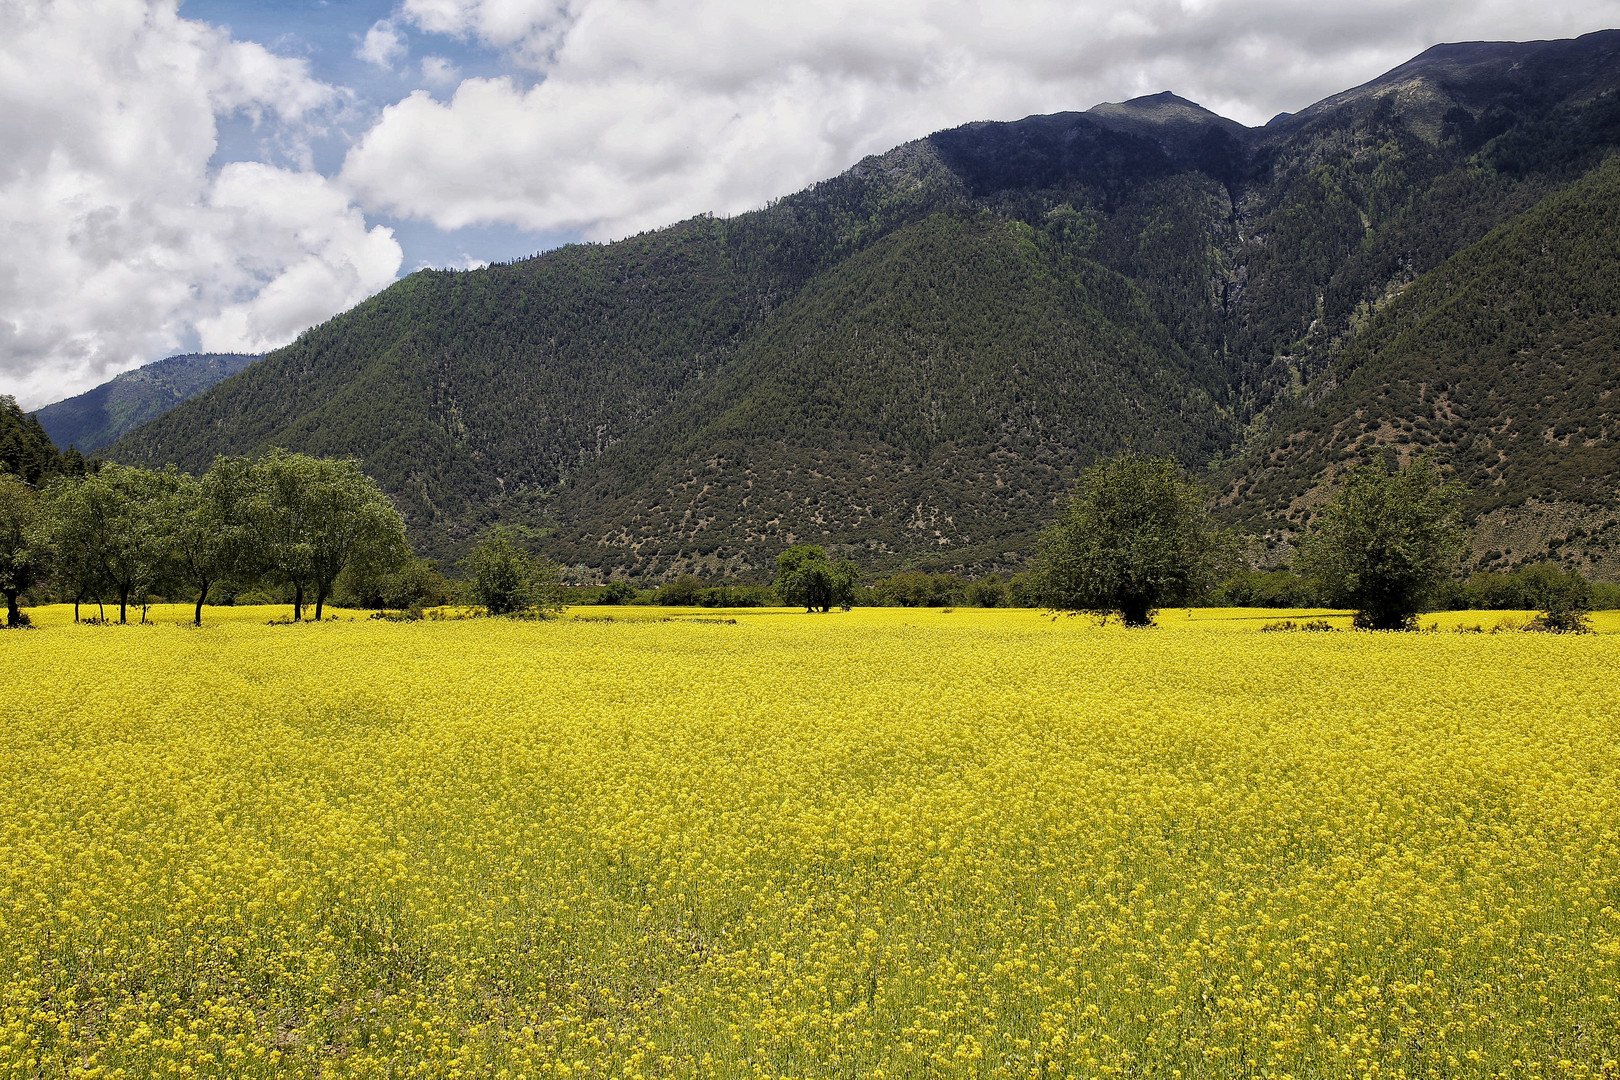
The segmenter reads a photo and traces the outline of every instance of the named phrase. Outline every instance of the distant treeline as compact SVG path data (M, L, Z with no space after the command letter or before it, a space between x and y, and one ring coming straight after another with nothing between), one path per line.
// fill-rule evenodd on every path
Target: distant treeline
M313 599L317 620L341 576L373 582L383 591L393 579L413 577L414 566L400 513L353 460L315 458L278 450L258 460L219 457L203 476L96 462L87 467L49 470L32 483L11 473L0 473L0 584L8 603L8 624L20 624L19 597L74 603L77 620L85 603L97 604L97 618L106 621L105 603L117 603L119 623L126 622L131 605L143 608L160 597L180 595L195 603L195 620L217 586L234 595L270 586L291 593L293 620L301 620L306 599Z
M1043 608L1030 574L969 578L955 574L906 571L855 588L852 606L928 608L967 607ZM689 574L655 587L638 588L627 581L565 589L566 603L578 605L638 605L725 608L771 607L784 605L771 585L709 583ZM1510 572L1481 572L1447 585L1437 610L1543 610L1569 579L1581 576L1550 563L1528 565ZM1205 605L1217 607L1304 608L1326 606L1313 580L1287 570L1251 571L1236 574L1202 600ZM1620 585L1594 582L1591 586L1594 610L1620 609Z

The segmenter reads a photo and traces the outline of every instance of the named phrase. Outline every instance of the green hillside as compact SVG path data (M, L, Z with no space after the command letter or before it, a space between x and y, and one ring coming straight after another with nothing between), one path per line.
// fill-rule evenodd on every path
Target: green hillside
M533 527L563 562L656 579L686 568L762 571L786 538L821 540L877 566L1012 567L1022 563L1068 477L1090 461L1128 446L1172 452L1194 469L1213 461L1242 502L1229 513L1277 532L1344 441L1282 454L1274 437L1335 438L1310 410L1361 409L1375 430L1401 427L1400 389L1369 398L1351 384L1356 370L1370 386L1407 362L1388 320L1417 310L1431 273L1460 273L1503 235L1570 199L1599 199L1605 173L1583 182L1620 144L1620 30L1569 41L1438 46L1379 79L1252 130L1169 94L1008 123L974 123L914 141L747 215L697 219L608 245L577 245L483 271L421 271L123 439L108 452L124 460L201 469L215 453L251 453L270 446L358 456L400 504L420 550L453 558L479 529L500 521ZM1500 518L1532 503L1597 506L1610 429L1593 427L1581 391L1543 389L1540 410L1558 450L1469 429L1482 454L1457 464L1489 487L1473 505ZM1461 376L1448 379L1446 420L1510 412L1524 425L1526 396ZM1544 324L1566 355L1597 364L1615 344L1585 314ZM1541 258L1566 269L1598 249L1591 234L1550 231ZM1426 347L1440 366L1474 364L1475 339L1433 337ZM1561 423L1597 433L1580 454L1565 454ZM1546 542L1508 529L1499 556Z
M978 567L1016 565L1075 470L1130 441L1190 460L1206 457L1230 440L1230 416L1221 408L1222 380L1181 353L1134 285L1020 224L986 213L937 214L899 231L841 265L776 313L741 351L732 371L709 381L657 423L617 445L563 487L556 510L563 526L551 543L558 557L656 575L673 567L739 570L768 565L785 542L810 541L833 545L878 568L932 557Z
M1309 518L1315 489L1350 463L1376 456L1431 453L1467 486L1469 509L1481 516L1532 503L1574 503L1592 509L1594 528L1575 538L1598 553L1620 545L1620 526L1613 511L1620 502L1620 402L1613 397L1620 370L1620 158L1614 159L1424 276L1372 314L1344 346L1318 388L1321 400L1278 416L1275 431L1240 462L1227 496L1239 519L1258 529L1287 531Z

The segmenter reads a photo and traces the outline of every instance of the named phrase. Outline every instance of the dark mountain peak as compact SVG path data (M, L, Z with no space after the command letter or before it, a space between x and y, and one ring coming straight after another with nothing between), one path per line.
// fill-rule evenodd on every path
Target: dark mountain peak
M1119 103L1102 103L1087 111L1086 115L1097 119L1112 128L1138 134L1161 135L1167 130L1214 127L1234 135L1240 135L1249 131L1244 125L1221 116L1168 90L1157 94L1138 97Z
M1289 136L1317 122L1380 108L1390 108L1421 136L1437 142L1448 119L1454 121L1460 113L1475 121L1488 113L1510 111L1518 115L1548 109L1565 102L1587 100L1603 92L1620 89L1620 30L1607 30L1568 40L1520 42L1471 42L1439 44L1373 80L1320 101L1288 117L1281 117L1266 126L1267 137Z

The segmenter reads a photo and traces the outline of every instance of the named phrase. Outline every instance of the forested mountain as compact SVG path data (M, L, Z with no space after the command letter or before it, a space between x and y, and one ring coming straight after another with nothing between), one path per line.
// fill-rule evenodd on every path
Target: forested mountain
M1323 484L1350 463L1391 454L1430 453L1466 486L1468 508L1487 522L1479 545L1489 561L1507 559L1503 545L1490 548L1509 520L1518 524L1518 555L1540 555L1567 545L1592 569L1610 572L1619 549L1620 403L1613 395L1620 378L1620 160L1617 156L1440 266L1373 312L1333 359L1320 400L1278 413L1273 428L1237 466L1225 499L1234 514L1254 529L1286 536L1309 516Z
M1251 130L1169 94L1023 121L964 125L865 160L842 175L733 219L700 218L609 245L578 245L478 272L421 271L121 440L110 452L124 460L202 468L213 455L281 447L358 456L399 502L422 549L452 555L479 529L498 520L535 527L563 562L653 578L689 568L764 568L788 539L820 541L882 569L912 564L981 568L1019 565L1074 471L1127 445L1175 454L1194 469L1213 463L1233 516L1286 537L1312 484L1333 476L1335 415L1401 428L1398 381L1465 363L1431 429L1476 416L1550 421L1558 451L1516 445L1474 503L1498 515L1527 504L1612 505L1612 495L1563 455L1563 409L1583 410L1586 462L1603 462L1615 430L1598 421L1616 337L1600 325L1598 295L1550 283L1603 250L1602 229L1563 228L1563 214L1615 217L1604 160L1620 143L1620 31L1563 42L1439 46L1376 81ZM1489 293L1493 265L1509 263L1535 277L1543 333L1560 332L1558 357L1480 353L1475 339L1438 329L1439 295L1470 289L1517 326L1520 295ZM1549 389L1557 363L1581 389Z
M260 359L256 354L206 354L175 355L124 373L84 393L40 408L35 414L54 443L63 450L72 447L87 455L106 447L131 430L199 394Z

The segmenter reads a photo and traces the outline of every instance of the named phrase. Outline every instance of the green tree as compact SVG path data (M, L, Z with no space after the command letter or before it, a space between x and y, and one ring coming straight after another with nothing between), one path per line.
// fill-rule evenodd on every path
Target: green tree
M563 605L563 590L559 568L551 561L535 555L520 546L512 529L497 529L483 538L463 560L462 566L467 576L467 589L472 603L485 608L489 615L509 615L532 610L545 617L561 612Z
M1537 586L1536 607L1540 613L1533 622L1537 628L1554 632L1577 633L1591 632L1589 616L1593 606L1594 591L1591 583L1577 573L1562 571L1557 567L1543 564L1543 568L1537 568L1535 580Z
M7 626L14 627L24 624L18 603L20 596L38 580L49 565L51 552L44 505L33 486L8 473L0 473L0 592L4 593L7 606Z
M180 483L175 471L160 472L110 463L95 472L60 480L50 488L52 538L78 597L86 585L107 585L119 599L119 623L126 623L129 601L141 602L169 569L172 543L171 498Z
M106 581L102 551L105 538L101 530L93 527L84 504L88 496L81 482L86 474L78 473L52 483L44 491L48 524L54 555L52 574L53 584L60 593L73 597L75 622L80 621L80 605L91 598L97 601L100 619L105 619L105 611L101 607Z
M853 601L854 589L860 573L856 565L850 560L830 561L822 547L815 545L794 545L776 558L777 574L774 586L783 603L792 606L804 605L807 611L827 612L834 606L849 606Z
M997 575L990 575L975 580L968 586L965 594L967 602L980 608L993 608L1006 606L1008 599L1008 587Z
M249 472L245 462L219 457L203 478L181 475L168 507L171 538L170 555L173 577L197 590L193 624L200 627L203 606L213 585L239 571L249 550L241 507L248 495Z
M1444 478L1433 461L1425 456L1393 470L1385 465L1362 465L1349 470L1333 499L1321 511L1295 562L1295 569L1314 578L1322 595L1330 603L1356 608L1354 626L1382 630L1412 629L1416 615L1428 609L1463 551L1466 538L1460 514L1461 486Z
M1209 492L1183 476L1175 460L1127 453L1093 466L1082 473L1059 521L1042 534L1035 573L1037 593L1049 608L1106 617L1117 614L1127 626L1148 626L1160 605L1189 603L1223 578L1236 561L1237 539L1212 521L1208 511Z
M11 473L27 484L36 486L62 470L62 457L36 416L24 414L11 395L0 395L0 474Z
M660 586L656 592L656 603L661 606L694 606L699 603L699 599L705 588L701 580L691 574L682 574L675 579Z
M277 449L250 467L249 496L242 502L248 547L261 570L293 587L293 621L302 620L306 593L314 591L317 622L338 575L352 562L363 563L371 570L398 568L411 558L402 518L387 497L353 459L318 458Z

